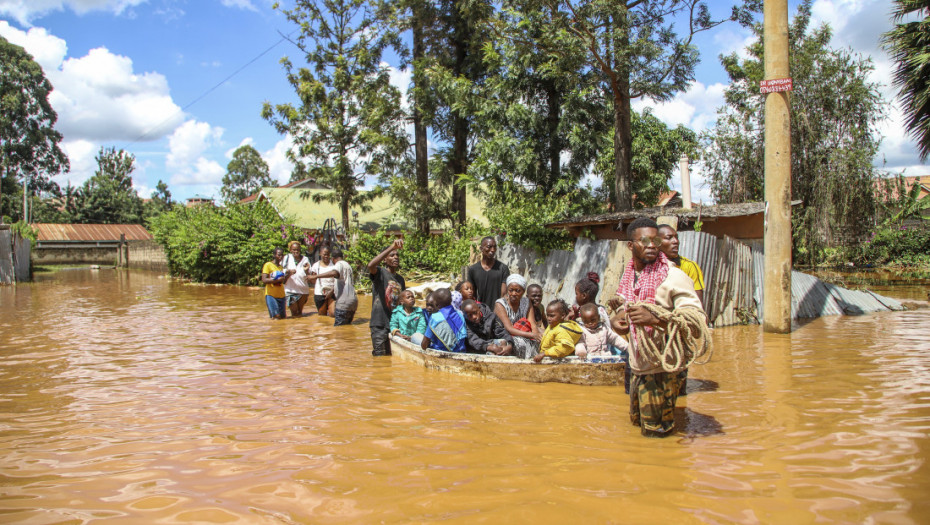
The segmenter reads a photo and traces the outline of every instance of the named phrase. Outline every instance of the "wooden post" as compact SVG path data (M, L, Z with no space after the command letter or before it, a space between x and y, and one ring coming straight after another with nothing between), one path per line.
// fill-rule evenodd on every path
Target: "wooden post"
M791 169L789 91L779 90L765 94L765 139L764 167L765 189L764 266L764 315L763 324L765 332L786 333L791 332L791 280L792 256L791 204ZM788 49L788 11L787 0L764 0L764 69L766 80L790 78Z
M125 238L125 234L121 233L120 237L120 241L118 249L118 262L117 267L124 267L125 261L124 256Z

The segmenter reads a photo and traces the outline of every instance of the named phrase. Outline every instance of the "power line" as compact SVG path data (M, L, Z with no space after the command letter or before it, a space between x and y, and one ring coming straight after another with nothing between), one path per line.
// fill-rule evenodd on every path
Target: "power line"
M289 38L296 30L288 35L282 37L277 41L266 49L241 66L222 80L198 96L179 110L157 124L151 127L145 132L133 140L124 145L127 146L137 143L144 139L151 133L173 119L179 114L183 114L188 109L198 102L206 97L221 86L283 42L289 40Z

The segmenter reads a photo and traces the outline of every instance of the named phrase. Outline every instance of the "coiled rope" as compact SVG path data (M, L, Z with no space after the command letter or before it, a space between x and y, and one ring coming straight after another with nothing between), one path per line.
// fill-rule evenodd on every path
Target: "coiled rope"
M698 308L686 307L671 311L651 303L639 303L634 306L642 306L660 320L666 323L666 341L663 348L659 348L653 338L647 335L641 338L630 336L631 345L639 350L652 361L658 361L665 372L673 372L697 364L706 364L712 358L712 349L704 312ZM642 326L633 328L643 330Z

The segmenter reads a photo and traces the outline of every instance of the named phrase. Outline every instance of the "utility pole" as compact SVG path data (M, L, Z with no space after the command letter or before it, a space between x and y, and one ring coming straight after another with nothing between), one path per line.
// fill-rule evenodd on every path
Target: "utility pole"
M786 333L791 332L791 270L792 266L791 195L791 167L789 93L792 86L790 75L788 48L788 9L787 0L764 0L764 71L766 80L762 82L761 89L765 96L764 177L765 181L764 278L764 315L763 324L765 332Z

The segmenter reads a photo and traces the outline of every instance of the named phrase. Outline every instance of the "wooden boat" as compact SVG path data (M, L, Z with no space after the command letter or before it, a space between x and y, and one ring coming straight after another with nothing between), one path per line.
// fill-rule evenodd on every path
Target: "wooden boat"
M596 357L586 361L574 356L561 359L546 358L540 363L509 356L500 356L444 352L431 349L423 349L403 339L391 337L392 354L405 360L421 364L430 369L471 376L542 383L547 382L556 382L583 385L623 385L625 365L620 357Z

